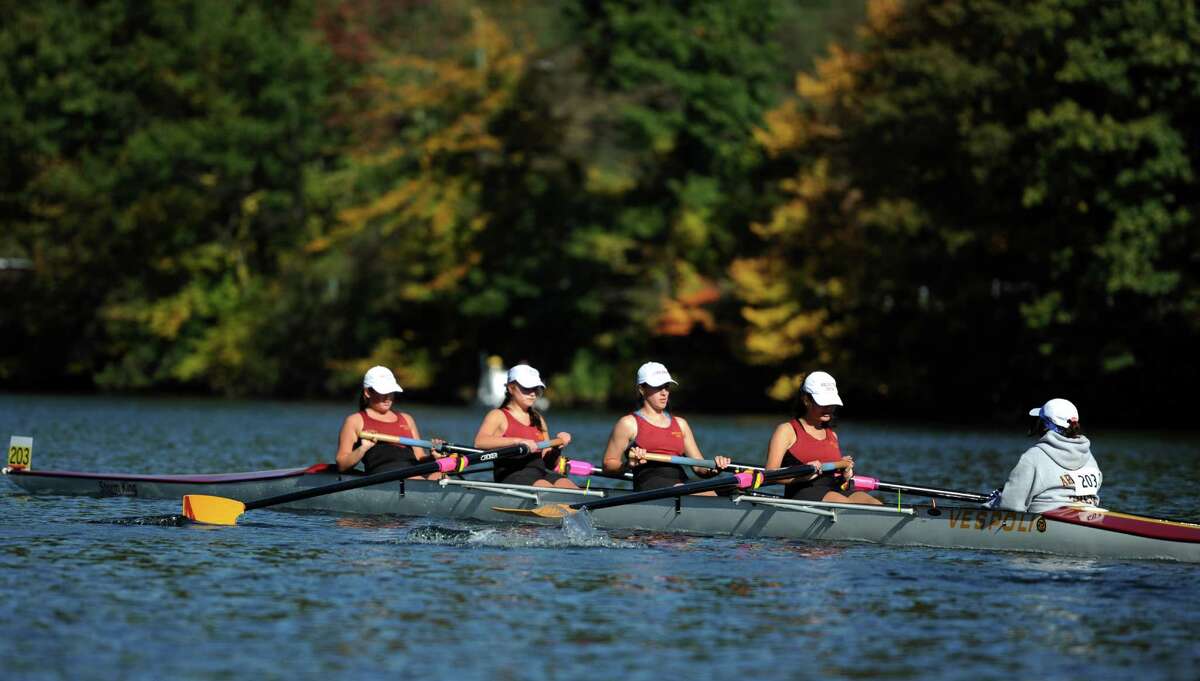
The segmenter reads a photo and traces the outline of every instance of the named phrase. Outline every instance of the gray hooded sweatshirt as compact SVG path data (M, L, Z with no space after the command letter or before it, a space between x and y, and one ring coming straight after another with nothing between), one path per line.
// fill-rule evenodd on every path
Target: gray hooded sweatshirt
M1102 474L1090 450L1090 441L1085 437L1070 438L1049 430L1038 442L1023 454L1007 480L997 506L1003 509L1039 513L1072 503L1098 504Z

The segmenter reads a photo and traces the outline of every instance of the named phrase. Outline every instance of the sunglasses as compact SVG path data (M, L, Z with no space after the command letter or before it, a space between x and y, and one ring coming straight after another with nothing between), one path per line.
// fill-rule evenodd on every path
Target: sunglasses
M544 388L537 386L531 388L527 388L517 383L516 385L518 390L523 394L528 395L536 394L540 395L544 392Z

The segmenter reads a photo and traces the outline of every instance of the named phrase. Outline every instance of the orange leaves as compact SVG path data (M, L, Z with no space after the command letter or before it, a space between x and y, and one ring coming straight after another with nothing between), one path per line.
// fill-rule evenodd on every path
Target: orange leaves
M661 311L654 324L654 334L666 336L685 336L690 334L697 325L706 331L711 332L715 330L716 324L713 313L704 307L720 300L720 290L709 281L701 281L694 287L674 298L664 298L661 303Z

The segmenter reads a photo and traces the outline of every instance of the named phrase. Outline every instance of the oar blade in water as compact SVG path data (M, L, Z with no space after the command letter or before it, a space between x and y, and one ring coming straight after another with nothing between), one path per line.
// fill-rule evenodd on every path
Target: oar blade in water
M183 515L189 519L200 523L220 525L236 525L238 518L245 512L245 504L241 501L209 495L185 495L183 499Z
M540 506L533 508L519 508L491 507L495 511L517 515L536 516L546 518L561 518L578 512L565 504L557 503Z

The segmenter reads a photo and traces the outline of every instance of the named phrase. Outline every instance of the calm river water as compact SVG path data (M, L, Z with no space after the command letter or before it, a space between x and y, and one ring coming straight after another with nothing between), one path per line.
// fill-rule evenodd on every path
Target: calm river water
M380 678L411 674L462 679L854 678L917 679L1197 679L1200 668L1200 566L1144 561L1117 562L993 552L605 533L579 538L551 528L474 525L433 519L357 518L265 510L234 528L129 526L104 520L178 512L178 501L27 496L0 481L0 613L6 632L0 679ZM0 395L0 436L33 435L36 468L158 473L219 472L289 467L331 460L336 431L353 405ZM855 423L851 418L838 432L863 474L916 484L982 491L998 486L1029 441L1020 433ZM1093 431L1093 449L1105 472L1104 505L1200 522L1200 436ZM775 419L691 416L704 452L760 461ZM551 411L550 426L573 432L575 458L598 459L615 415ZM414 414L424 434L469 443L483 410L403 407Z

